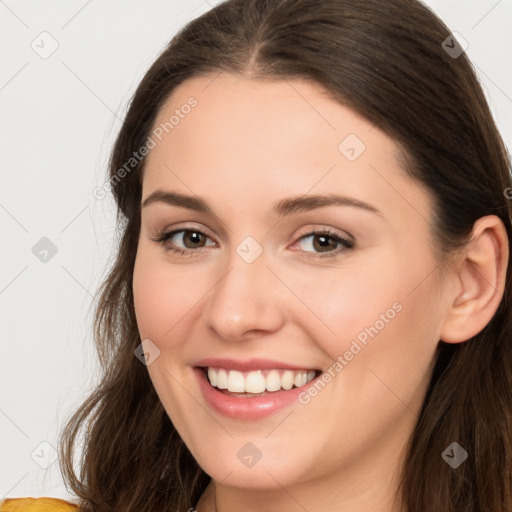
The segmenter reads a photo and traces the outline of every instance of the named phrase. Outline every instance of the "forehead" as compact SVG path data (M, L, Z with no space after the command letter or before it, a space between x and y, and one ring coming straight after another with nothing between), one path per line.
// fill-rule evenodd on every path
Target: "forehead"
M369 202L388 203L387 208L412 208L403 197L408 197L421 208L428 199L422 187L406 175L399 163L399 148L392 139L356 112L334 100L319 85L301 80L256 80L223 72L187 80L179 86L161 108L153 127L153 133L160 128L160 138L147 157L143 185L143 197L156 188L171 188L188 194L192 192L215 201L215 196L224 193L238 199L241 208L255 205L263 197L281 197L294 194L341 192ZM424 213L428 215L429 208L426 204Z

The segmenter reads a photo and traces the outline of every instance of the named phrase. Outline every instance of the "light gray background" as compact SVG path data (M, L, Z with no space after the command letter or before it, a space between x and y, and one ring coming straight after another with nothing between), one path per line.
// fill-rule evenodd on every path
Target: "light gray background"
M117 0L45 1L0 0L0 89L1 165L0 216L2 234L0 278L1 342L0 448L1 452L0 497L33 496L71 497L63 485L55 455L58 433L66 417L87 396L99 374L91 334L92 309L95 292L112 256L115 213L112 197L96 200L92 190L105 182L108 155L132 94L147 68L179 27L217 3L212 0L123 1ZM509 150L512 146L512 0L430 0L426 1L448 25L469 43L467 52L476 67ZM45 236L57 247L57 253L43 262L31 250ZM57 43L55 53L47 55Z

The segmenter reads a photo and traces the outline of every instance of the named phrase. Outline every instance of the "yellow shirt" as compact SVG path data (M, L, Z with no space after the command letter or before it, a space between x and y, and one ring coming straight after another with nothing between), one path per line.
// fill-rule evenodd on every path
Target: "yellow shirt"
M0 502L0 512L78 512L78 506L74 504L61 499L48 497L34 498L29 497L27 498L7 498Z

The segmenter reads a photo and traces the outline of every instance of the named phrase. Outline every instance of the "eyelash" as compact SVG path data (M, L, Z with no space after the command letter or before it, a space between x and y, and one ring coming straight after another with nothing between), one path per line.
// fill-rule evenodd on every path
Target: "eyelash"
M316 258L325 258L334 257L353 249L355 245L353 241L344 238L328 229L323 229L321 230L313 231L302 236L297 240L299 241L310 236L321 235L326 235L337 243L342 245L342 247L326 253L319 253L304 251L307 255L307 257ZM180 229L169 232L159 232L153 240L163 246L166 251L183 256L191 256L198 249L186 249L171 247L169 248L165 247L165 243L176 234L181 232L185 233L189 232L198 233L210 239L207 234L197 229Z

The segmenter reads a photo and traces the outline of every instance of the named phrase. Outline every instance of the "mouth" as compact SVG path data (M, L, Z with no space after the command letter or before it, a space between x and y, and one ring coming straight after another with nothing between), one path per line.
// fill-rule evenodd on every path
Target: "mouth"
M227 396L242 398L259 398L300 388L305 387L322 373L321 370L313 369L302 369L298 370L292 369L275 368L267 369L258 369L250 371L244 371L211 366L197 367L205 376L208 383L219 392Z

